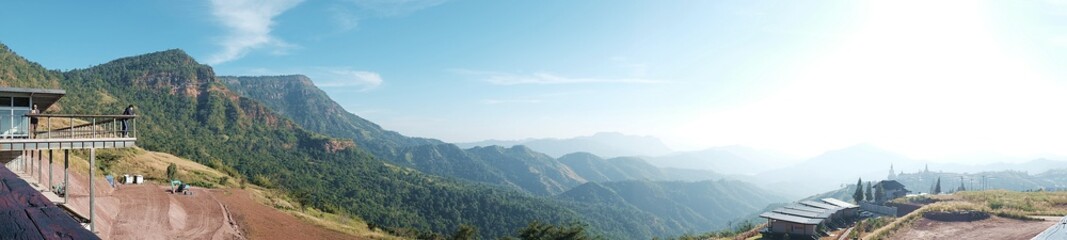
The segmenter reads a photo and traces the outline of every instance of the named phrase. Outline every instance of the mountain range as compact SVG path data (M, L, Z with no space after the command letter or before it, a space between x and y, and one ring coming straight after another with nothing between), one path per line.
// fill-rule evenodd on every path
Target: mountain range
M217 77L210 66L201 64L181 50L170 50L123 58L87 68L64 71L49 70L21 57L0 43L0 86L66 89L67 95L48 111L64 113L119 113L128 103L138 106L138 145L148 150L169 153L214 167L238 180L277 189L294 199L303 208L354 216L399 235L417 238L450 233L463 223L477 227L480 236L493 238L510 235L534 220L550 224L585 223L592 232L614 239L632 239L673 236L689 232L719 229L735 218L761 209L762 205L785 200L749 184L730 181L702 181L686 183L709 190L689 193L695 199L723 199L710 207L699 201L677 201L672 194L644 196L643 201L626 197L656 189L672 189L679 175L689 180L717 179L714 173L703 171L658 169L638 159L612 161L595 171L616 171L622 174L603 179L608 186L620 181L643 186L613 189L626 202L584 202L562 197L564 193L583 195L581 186L592 182L562 160L523 146L463 148L434 139L403 136L346 111L304 76ZM674 202L673 208L695 214L677 214L657 210L641 202ZM752 201L723 196L737 193L755 193L766 196Z
M522 145L554 157L560 157L569 153L586 152L604 157L641 156L658 156L673 152L660 139L649 136L636 136L613 132L601 132L590 136L583 136L562 139L552 138L513 140L490 140L467 143L456 143L459 147L468 148L482 146L509 146Z

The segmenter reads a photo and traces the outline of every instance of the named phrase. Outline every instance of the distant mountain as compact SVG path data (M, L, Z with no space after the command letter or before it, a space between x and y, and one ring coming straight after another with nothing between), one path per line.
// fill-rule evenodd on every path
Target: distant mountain
M667 226L679 225L683 228L699 232L704 232L723 228L731 221L747 216L764 208L770 204L789 200L750 184L734 181L718 180L720 181L678 182L627 181L600 183L587 183L557 196L561 199L587 203L598 203L630 207L654 215Z
M476 151L461 149L457 146L433 139L410 137L384 129L374 123L348 112L312 83L310 79L301 75L282 76L236 77L220 77L225 84L241 95L257 100L304 127L315 132L333 137L353 139L355 143L380 158L407 167L431 174L516 188L540 195L556 194L586 181L580 178L562 173L543 179L531 176L571 171L544 164L551 164L556 160L542 154L509 155L505 154L494 154L490 151ZM512 154L523 151L506 151ZM522 147L514 149L527 149Z
M490 147L478 147L467 150L470 154L474 155L501 170L504 176L508 176L509 180L522 188L539 195L552 195L560 193L586 182L584 178L565 165L553 158L520 145L509 148L497 146Z
M524 145L510 147L492 146L462 149L453 144L439 143L402 145L404 136L392 142L386 141L382 143L374 139L384 139L374 135L389 132L385 130L360 130L365 128L378 126L371 124L348 124L344 121L355 121L354 118L343 119L337 114L294 114L301 111L287 111L283 109L280 113L296 122L336 122L358 127L352 128L320 128L321 133L337 137L356 136L345 131L367 134L365 142L356 139L357 147L378 144L382 147L370 147L370 151L380 158L401 166L411 167L422 172L524 190L529 193L544 196L559 196L568 191L573 195L586 189L593 194L587 194L590 198L611 197L587 182L591 181L609 184L613 181L638 180L682 180L695 181L722 178L719 174L706 170L657 168L640 158L630 157L620 157L606 160L589 153L574 154L570 157L557 159ZM688 219L671 219L689 215L664 215L660 218L645 210L607 199L590 202L577 201L554 197L560 205L589 221L590 225L606 231L614 238L650 238L654 236L667 236L696 231L685 226L697 226L701 229L716 227L701 224L708 221ZM227 83L243 89L235 91L264 102L284 101L288 98L304 98L303 94L319 92L314 86L306 84L250 84L244 82L261 81L285 81L281 79L252 77L248 78L227 78ZM271 103L266 106L283 107L294 105L291 103ZM329 106L337 103L308 103L307 106ZM290 81L306 81L304 78L290 77ZM308 97L321 101L333 101L327 98ZM726 197L726 202L743 200ZM306 118L334 118L333 120L311 119ZM280 97L279 93L289 93L288 97ZM716 185L732 185L733 181ZM635 226L642 222L646 226Z
M718 147L697 151L679 152L657 157L649 158L649 162L657 166L664 167L690 169L700 169L711 170L720 173L734 175L734 174L745 175L755 174L772 170L783 167L790 163L795 161L795 158L775 152L758 150L742 146L726 146L724 147Z
M854 183L859 177L868 180L876 180L885 179L888 175L891 163L897 169L921 169L924 164L908 157L887 151L868 144L861 144L841 149L832 150L794 165L757 174L755 179L765 188L795 197L801 197L841 188L843 184Z
M559 158L559 161L565 164L589 181L598 182L624 181L629 180L678 181L693 181L714 180L722 178L722 175L712 171L687 169L659 168L648 163L643 159L635 157L620 157L608 159L604 159L590 153L582 152L578 152L565 155Z
M459 147L468 148L479 146L491 146L495 145L504 146L524 145L537 151L542 152L554 157L560 157L566 154L577 152L588 152L596 155L610 158L624 156L657 156L673 152L657 138L649 136L636 136L617 133L604 132L591 135L565 139L531 139L510 141L492 140L469 143L457 143Z

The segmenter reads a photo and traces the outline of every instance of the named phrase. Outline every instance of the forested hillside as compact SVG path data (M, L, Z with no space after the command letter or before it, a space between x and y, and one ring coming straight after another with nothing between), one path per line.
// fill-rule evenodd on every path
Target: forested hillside
M695 182L667 181L654 182L648 181L625 181L601 183L590 182L557 196L558 198L573 202L592 203L616 206L622 206L647 212L668 222L663 223L668 226L678 226L689 231L704 232L716 230L727 227L730 222L750 215L763 209L769 204L786 201L786 199L746 183L734 181L719 180Z
M65 89L68 94L49 112L115 114L131 103L138 107L138 145L148 150L171 153L221 170L235 179L282 190L304 206L362 218L369 224L385 228L404 236L427 237L451 233L462 224L474 225L483 237L493 238L510 235L534 221L552 224L584 223L594 233L614 239L642 239L717 228L737 214L731 211L748 211L746 204L761 204L762 200L753 201L743 193L758 190L746 185L719 184L719 188L731 190L694 192L698 197L675 195L656 195L648 197L684 197L666 202L675 209L695 209L707 204L727 206L732 209L714 217L692 217L704 213L683 214L651 208L648 203L661 200L632 198L647 193L648 188L628 187L627 183L605 183L612 195L598 190L586 195L600 196L597 201L580 201L566 197L591 188L580 185L589 182L564 162L522 146L463 149L433 139L411 138L387 130L343 110L306 80L262 88L245 84L230 90L234 80L218 79L210 66L200 64L181 50L172 50L119 59L93 67L65 72L47 70L0 45L0 75L3 86L55 88ZM608 166L629 176L602 180L646 179L669 175L639 159L619 159ZM300 109L320 109L319 119L303 118ZM255 92L248 89L280 89L291 92ZM286 100L290 95L305 97L303 102ZM642 182L651 186L671 185L676 183ZM735 197L719 197L720 194L739 194ZM700 179L704 172L690 172ZM570 194L554 196L570 190Z
M698 181L723 178L720 174L705 170L658 168L637 157L622 157L607 159L588 153L574 153L555 159L521 145L508 148L495 146L461 149L452 144L433 144L407 147L387 143L386 151L379 151L374 154L402 166L409 166L427 173L493 184L523 190L536 195L552 195L568 191L557 198L564 200L563 205L597 224L635 226L630 222L640 222L649 224L628 230L632 232L664 233L655 236L677 235L687 232L708 231L723 227L734 218L748 216L766 206L754 206L784 199L750 185L738 182L705 182L705 186L713 186L723 191L696 190L693 194L709 202L693 201L678 201L666 198L691 196L655 194L684 214L671 211L661 211L648 204L637 206L624 201L600 200L605 199L622 199L621 195L635 196L666 187L684 187L678 182L647 182L668 180L683 181ZM332 109L342 109L329 98L319 97L325 94L301 75L274 77L224 77L226 83L247 96L266 102L288 117L300 122L334 122L355 121L341 119L335 114L302 114L308 111L294 105L313 106ZM348 126L372 127L378 129L370 130L323 128L321 133L341 137L355 135L337 131L353 131L363 133L381 133L390 131L382 130L376 125L349 123ZM613 186L629 180L640 180L647 188L629 187L610 190L598 189L599 184L581 184L591 181ZM708 212L695 213L693 209L703 209L710 204L726 210L721 215ZM307 99L318 99L327 103L301 103ZM356 137L357 145L382 144L373 142L363 143ZM579 195L589 197L595 201L580 200ZM316 118L335 118L328 121ZM718 196L731 193L737 196ZM372 139L382 137L368 136ZM752 193L759 196L746 195Z
M1 66L14 66L3 71L5 85L21 87L59 87L67 90L68 95L60 101L61 113L118 113L128 104L138 105L139 145L146 149L171 153L223 170L237 178L285 190L304 205L339 213L356 215L373 224L402 232L421 231L426 232L449 233L462 223L477 226L482 236L491 237L510 235L533 220L559 224L581 221L588 222L592 230L609 236L642 238L672 233L640 231L646 223L634 221L610 223L586 218L550 199L542 199L508 189L458 182L421 173L381 162L347 140L334 139L305 130L256 101L236 95L217 79L209 66L200 64L179 49L120 59L102 65L61 73L47 70L18 56L5 47L0 52Z

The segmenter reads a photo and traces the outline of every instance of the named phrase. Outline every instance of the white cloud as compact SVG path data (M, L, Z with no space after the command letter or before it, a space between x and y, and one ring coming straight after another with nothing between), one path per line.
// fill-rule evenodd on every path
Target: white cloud
M210 56L207 61L210 64L220 64L238 59L255 49L270 48L271 52L277 54L284 54L284 51L295 47L295 45L290 44L271 35L275 17L299 4L303 0L267 0L263 1L247 0L211 0L212 13L222 25L228 29L228 33L218 44L222 47L221 51Z
M362 91L370 90L379 86L383 83L383 79L378 73L367 71L344 69L331 69L323 72L325 79L321 81L317 81L317 85L321 87L358 87Z
M534 104L543 102L542 100L538 99L483 99L482 103L487 105L508 104L512 103L521 104Z
M381 18L406 15L423 9L439 5L448 0L348 0L343 4L336 5L329 10L332 15L335 22L342 31L350 30L358 26L361 19L372 18Z
M481 80L496 85L510 85L533 84L545 85L552 84L569 84L592 83L618 83L641 84L648 84L663 83L664 81L652 79L640 78L606 78L584 77L572 77L562 76L551 73L541 72L530 74L521 74L485 71L480 71L457 69L452 70L452 72L460 74L478 77Z

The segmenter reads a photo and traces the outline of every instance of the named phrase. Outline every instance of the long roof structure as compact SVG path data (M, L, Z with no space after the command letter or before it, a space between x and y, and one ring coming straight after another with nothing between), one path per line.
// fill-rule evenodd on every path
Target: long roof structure
M767 212L760 214L760 217L775 220L795 223L807 225L818 225L824 221L821 219L817 219L801 217L771 212Z
M848 209L851 208L858 208L858 206L844 201L833 198L824 198L820 200L824 202L826 202L825 203Z

